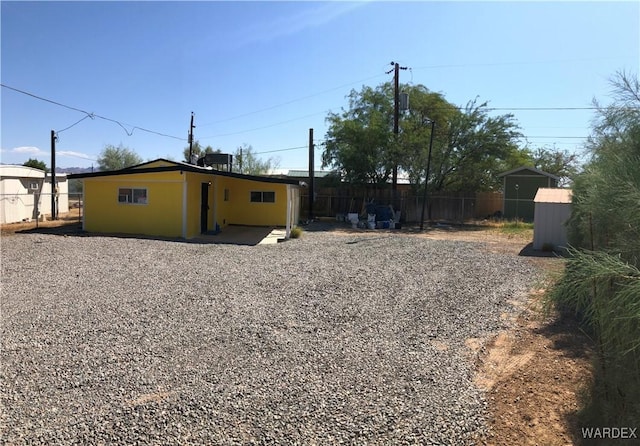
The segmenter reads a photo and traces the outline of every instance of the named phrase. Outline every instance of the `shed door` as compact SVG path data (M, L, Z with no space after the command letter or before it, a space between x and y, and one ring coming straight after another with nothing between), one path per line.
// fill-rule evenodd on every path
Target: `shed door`
M201 186L201 233L207 232L208 228L208 218L209 204L208 206L209 198L208 199L209 191L209 183L202 183Z

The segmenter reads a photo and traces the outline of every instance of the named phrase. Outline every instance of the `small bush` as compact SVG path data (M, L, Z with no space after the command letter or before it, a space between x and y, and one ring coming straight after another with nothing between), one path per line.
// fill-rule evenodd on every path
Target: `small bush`
M515 220L513 221L508 221L502 222L496 225L497 229L502 233L511 236L532 237L533 233L533 223L528 222L524 222L520 220Z
M290 238L296 239L302 236L303 230L301 227L297 226L295 227L293 227L290 232Z

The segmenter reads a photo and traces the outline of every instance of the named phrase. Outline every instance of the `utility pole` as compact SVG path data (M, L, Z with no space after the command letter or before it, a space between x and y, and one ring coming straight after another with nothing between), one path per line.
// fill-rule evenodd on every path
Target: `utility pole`
M243 148L241 145L240 149L239 158L239 168L241 175L243 172Z
M314 175L314 151L313 132L313 128L310 128L309 131L309 204L308 217L309 221L313 221L313 209L315 189L314 184L315 180Z
M55 154L56 146L55 148L56 138L55 131L51 130L51 220L57 220L56 203L56 174L55 176L56 164Z
M193 148L193 130L195 127L193 123L194 121L194 114L195 113L191 112L191 116L190 129L188 138L189 144L189 158L188 162L192 164Z
M402 67L397 63L391 61L391 65L394 67L392 71L394 72L394 117L393 132L395 136L394 144L397 144L399 129L400 96L399 89L399 70L406 70L408 67ZM397 152L393 154L392 187L392 192L394 203L393 202L394 210L397 206L397 191L398 167ZM391 70L386 73L391 73ZM395 152L396 147L394 147L394 152Z
M426 168L425 185L424 193L423 197L422 210L420 222L420 230L422 231L424 228L424 219L425 207L427 203L428 197L428 181L430 173L430 169L432 149L433 140L435 129L435 121L431 120L431 130L429 146L427 166ZM429 213L429 220L431 216L431 213Z
M400 68L398 62L394 64L394 117L393 134L394 132L396 143L398 138L399 130L399 70ZM394 200L396 198L397 188L397 184L398 166L396 156L394 153L392 179L392 188L394 196Z

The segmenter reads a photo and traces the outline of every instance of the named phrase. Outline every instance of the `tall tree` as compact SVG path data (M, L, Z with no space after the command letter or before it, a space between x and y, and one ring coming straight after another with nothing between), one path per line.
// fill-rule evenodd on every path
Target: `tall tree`
M198 159L206 154L217 153L221 153L221 148L214 149L209 145L203 148L199 142L200 141L195 141L193 144L192 152ZM185 162L190 162L189 157L190 149L188 145L183 151L183 158Z
M503 167L506 162L514 158L518 152L518 141L522 136L513 115L489 116L486 102L478 104L477 99L468 102L465 108L451 118L445 138L435 152L435 162L433 176L430 180L433 184L433 189L437 191L441 190L464 191L490 190L499 187L500 182L496 179L496 175Z
M252 146L245 143L236 149L233 160L233 171L251 175L261 175L266 174L271 170L278 167L279 163L279 160L271 157L265 160L260 159L254 151Z
M584 171L575 177L573 212L567 227L572 245L578 247L612 250L640 268L640 184L640 83L625 73L619 73L612 81L614 88L614 104L605 107L598 104L598 115L589 144L591 159L585 166Z
M45 162L43 161L38 160L34 158L30 158L22 165L25 166L30 167L48 172L51 170L47 167Z
M132 150L120 144L118 147L111 145L106 145L100 154L97 160L99 170L104 171L108 171L121 169L142 163L142 158Z
M442 94L429 91L425 86L404 86L402 90L410 95L410 109L402 115L401 126L402 131L398 140L399 162L401 169L407 173L415 192L420 185L424 185L432 129L434 129L431 166L435 166L439 158L438 151L446 144L446 138L449 133L450 123L459 113L457 107L447 101ZM430 183L433 185L435 168L430 168ZM436 126L431 126L434 121Z
M392 138L393 107L391 86L388 82L374 89L366 86L359 92L352 90L349 95L349 109L339 113L330 113L326 119L329 126L325 139L322 160L323 167L331 166L340 171L346 181L356 184L374 183L375 184L386 183L392 172L391 148Z
M576 153L572 153L567 150L561 150L545 148L537 148L531 152L532 163L536 168L560 177L560 185L565 187L578 172L579 168L579 158Z
M385 183L389 180L395 159L415 187L425 182L427 160L433 120L436 124L432 149L432 162L428 181L432 190L485 190L497 187L499 183L495 177L505 166L519 157L518 140L521 136L513 115L489 116L486 103L478 104L476 100L470 102L462 110L445 100L444 96L430 91L422 85L400 87L410 95L410 110L402 115L400 122L401 131L397 138L393 133L393 87L389 82L375 88L365 87L359 92L352 90L349 96L349 109L340 113L330 113L327 118L329 126L324 142L323 167L331 166L339 170L347 181L355 183Z

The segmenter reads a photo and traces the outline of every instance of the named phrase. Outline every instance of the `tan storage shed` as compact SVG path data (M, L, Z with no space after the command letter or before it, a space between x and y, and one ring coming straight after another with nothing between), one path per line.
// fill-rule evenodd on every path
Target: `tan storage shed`
M559 248L563 248L567 246L567 236L566 223L571 214L572 191L570 189L552 188L539 188L534 198L534 232L533 249L540 250L547 246L551 247L555 250Z

